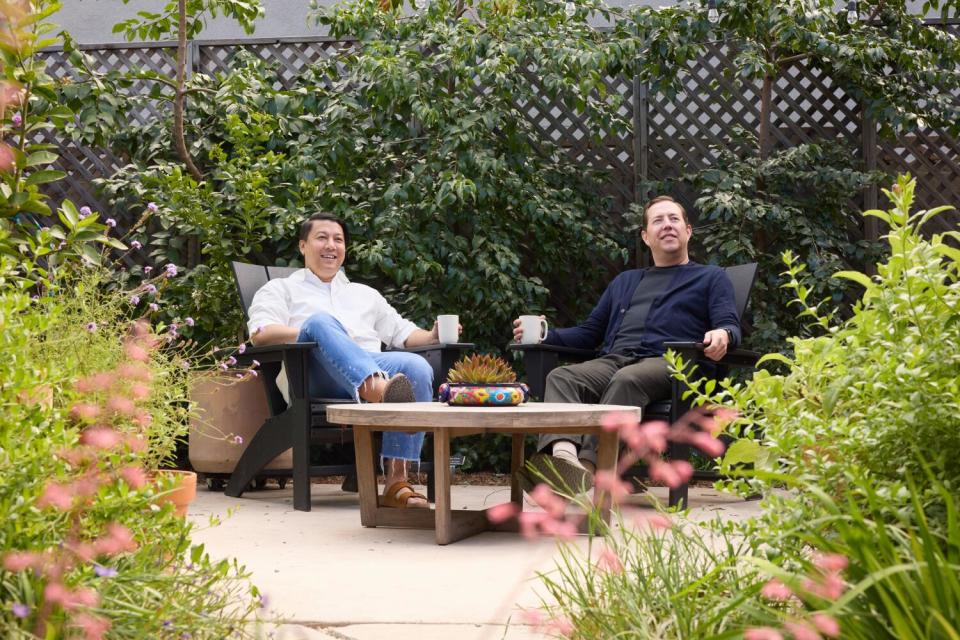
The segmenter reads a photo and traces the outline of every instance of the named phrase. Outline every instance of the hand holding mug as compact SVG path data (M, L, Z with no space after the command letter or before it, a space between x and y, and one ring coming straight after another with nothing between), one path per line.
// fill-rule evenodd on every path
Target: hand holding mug
M459 342L459 336L462 330L462 326L459 323L458 315L453 314L439 315L435 323L435 333L440 344L454 344Z
M523 344L537 344L541 342L545 339L548 332L548 323L543 315L538 316L532 315L523 315L514 321L513 335L516 342Z

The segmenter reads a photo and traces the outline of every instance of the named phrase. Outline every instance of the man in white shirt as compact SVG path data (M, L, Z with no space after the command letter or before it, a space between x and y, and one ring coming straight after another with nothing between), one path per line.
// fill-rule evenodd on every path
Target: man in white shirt
M249 310L248 326L252 343L257 346L297 342L317 342L310 359L310 392L313 396L350 398L372 402L431 401L433 386L432 367L418 354L402 352L381 352L381 343L398 348L439 343L437 327L428 332L400 316L376 289L349 280L342 270L349 234L343 221L329 214L317 213L301 224L299 246L306 267L286 278L273 279L257 292ZM381 452L385 467L385 492L380 504L399 507L428 507L427 498L413 490L407 479L407 460L419 460L424 434L385 432Z

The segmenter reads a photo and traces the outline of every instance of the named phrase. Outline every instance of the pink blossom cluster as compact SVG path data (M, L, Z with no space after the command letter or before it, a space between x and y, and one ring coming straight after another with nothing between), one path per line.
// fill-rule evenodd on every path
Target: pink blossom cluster
M83 511L90 506L101 487L123 481L135 490L147 486L148 478L143 468L135 464L115 462L145 449L144 431L153 421L148 411L140 405L151 395L152 374L148 365L152 352L160 343L147 321L141 320L133 323L124 343L125 361L112 370L96 373L76 381L74 387L80 396L70 408L68 416L81 428L78 444L59 452L57 456L71 464L72 474L68 479L49 480L34 505L41 509L53 509L68 513L70 528L62 545L41 552L13 551L3 556L3 567L10 572L32 571L45 582L42 600L33 614L23 603L17 603L16 615L21 618L34 617L34 635L46 638L47 620L58 610L64 611L69 625L76 628L89 640L103 638L110 627L110 620L89 611L99 605L99 595L88 587L67 587L66 574L79 566L93 563L96 575L107 578L116 575L114 570L99 566L95 561L134 551L138 548L132 532L121 523L108 523L99 535L93 535L81 525Z
M761 590L761 596L770 601L801 603L800 595L811 596L820 600L835 601L842 595L846 588L842 575L843 570L848 566L848 560L844 555L816 553L813 557L813 572L802 580L799 590L795 592L792 588L775 578L765 583ZM785 636L798 640L820 640L840 637L840 627L838 621L831 616L822 612L815 612L807 619L794 616L789 618L784 622L782 630L771 627L759 627L748 629L744 632L744 640L784 640Z
M548 636L567 638L572 636L575 630L574 624L567 616L561 615L551 615L539 609L532 609L524 611L524 619L526 623L530 625L538 632Z

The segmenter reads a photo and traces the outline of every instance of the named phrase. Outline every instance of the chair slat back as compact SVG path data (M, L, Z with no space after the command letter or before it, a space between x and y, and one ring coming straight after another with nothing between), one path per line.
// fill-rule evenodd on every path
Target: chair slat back
M291 267L271 266L267 266L266 269L269 280L288 277L297 271L301 269L301 267Z
M234 261L231 264L245 318L248 318L248 311L256 292L269 280L269 276L265 267L261 265L256 265Z
M738 317L742 319L748 305L751 291L756 278L758 267L758 263L749 263L740 265L724 268L733 285L735 293L735 300Z

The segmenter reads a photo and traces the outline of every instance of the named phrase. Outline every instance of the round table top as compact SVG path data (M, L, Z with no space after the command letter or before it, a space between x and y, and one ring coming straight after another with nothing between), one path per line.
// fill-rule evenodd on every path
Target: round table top
M641 413L639 407L611 405L530 402L514 406L451 406L436 402L411 403L329 404L326 409L327 419L330 423L356 426L403 427L502 428L542 427L546 424L553 427L600 427L604 416L614 413L627 413L639 420Z

